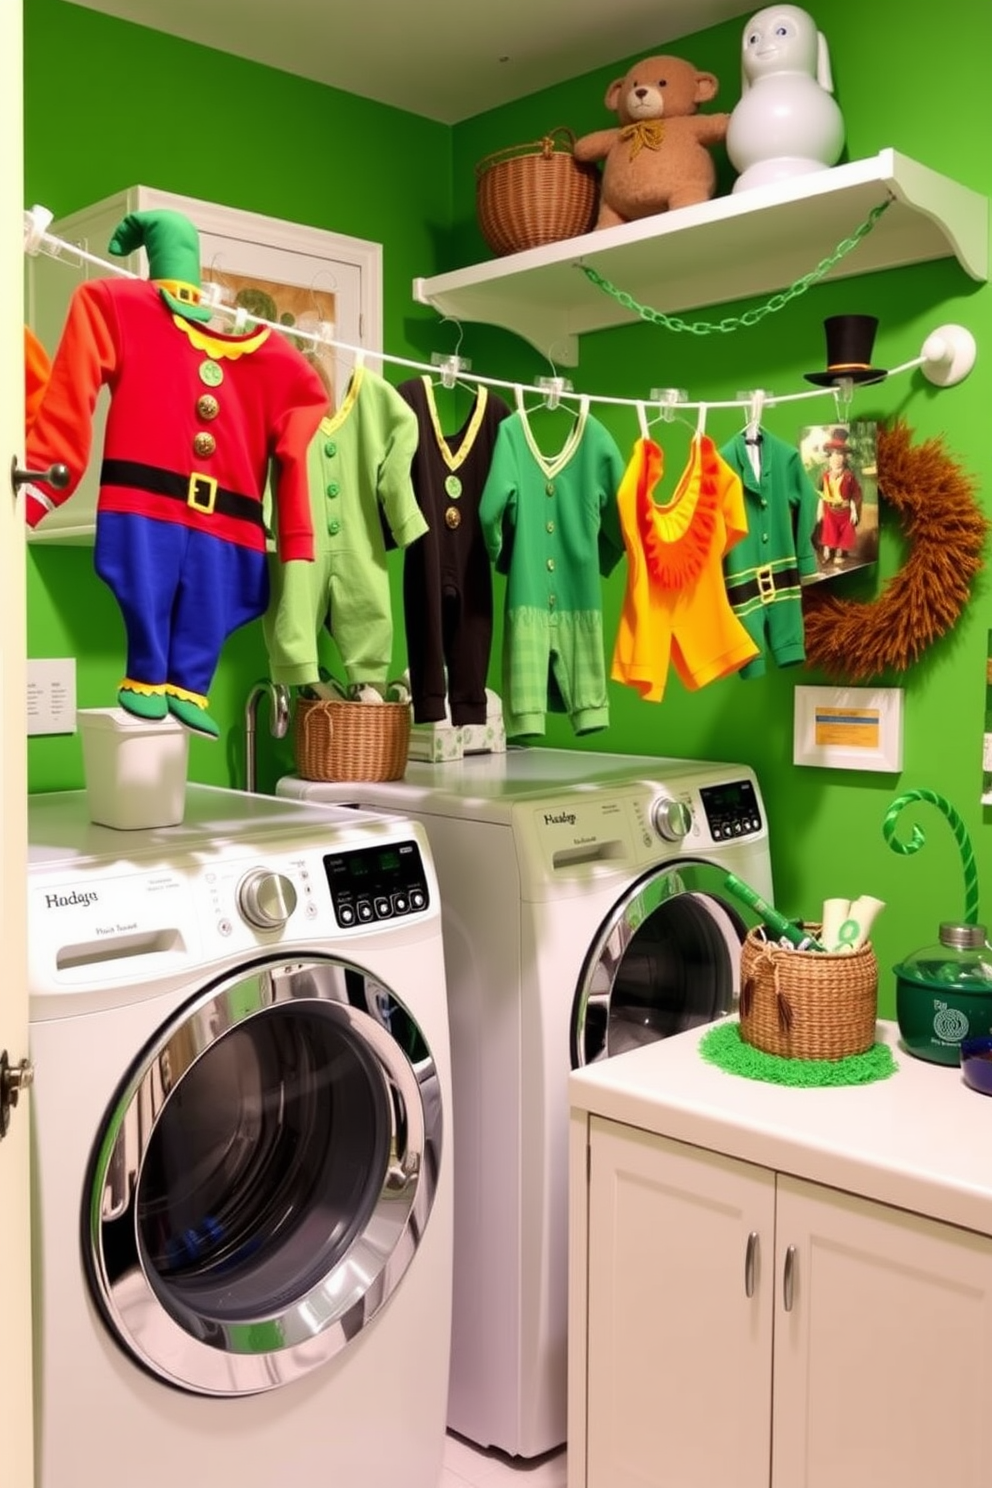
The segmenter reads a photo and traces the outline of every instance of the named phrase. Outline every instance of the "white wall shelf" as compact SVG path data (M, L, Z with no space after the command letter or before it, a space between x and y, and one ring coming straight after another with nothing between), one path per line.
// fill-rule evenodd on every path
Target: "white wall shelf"
M672 314L780 291L814 268L890 194L893 202L862 241L827 276L839 278L955 256L969 277L983 283L988 277L989 199L889 148L874 157L703 203L414 282L414 299L462 322L481 322L509 329L561 364L577 364L580 334L632 323L639 317L591 282L580 266L587 264L642 304Z

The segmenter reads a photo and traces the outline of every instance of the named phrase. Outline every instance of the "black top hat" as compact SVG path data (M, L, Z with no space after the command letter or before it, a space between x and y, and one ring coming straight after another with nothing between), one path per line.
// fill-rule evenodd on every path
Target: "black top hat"
M807 380L819 386L832 386L842 378L849 378L855 384L879 382L888 375L886 370L872 367L870 363L875 333L878 325L877 318L866 315L840 315L827 318L824 322L827 342L827 368L825 372L813 372L805 374Z

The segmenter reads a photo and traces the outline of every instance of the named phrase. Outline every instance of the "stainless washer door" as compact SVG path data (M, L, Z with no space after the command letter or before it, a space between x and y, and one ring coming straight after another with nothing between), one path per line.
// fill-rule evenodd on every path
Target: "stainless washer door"
M247 1395L285 1384L328 1360L360 1333L402 1280L428 1224L441 1156L442 1115L438 1074L422 1032L398 999L355 966L314 956L298 962L264 961L203 991L147 1047L110 1111L92 1161L84 1217L84 1247L94 1293L114 1338L144 1367L180 1389L215 1396Z
M571 1058L573 1069L716 1019L732 1011L739 996L740 949L748 927L722 888L727 871L707 862L690 859L651 871L629 889L596 933L582 971L574 1001L571 1036Z

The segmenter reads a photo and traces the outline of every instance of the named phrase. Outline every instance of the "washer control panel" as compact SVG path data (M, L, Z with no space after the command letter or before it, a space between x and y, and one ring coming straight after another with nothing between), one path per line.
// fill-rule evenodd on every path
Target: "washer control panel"
M762 827L761 815L754 787L750 780L741 779L714 785L701 787L699 793L714 843L741 838L759 832Z
M343 928L397 918L425 910L430 903L428 883L419 846L415 841L410 840L328 854L322 859L337 921Z

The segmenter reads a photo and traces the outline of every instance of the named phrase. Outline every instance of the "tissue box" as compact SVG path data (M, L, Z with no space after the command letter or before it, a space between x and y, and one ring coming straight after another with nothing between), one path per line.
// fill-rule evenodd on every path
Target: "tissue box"
M495 692L487 688L487 718L484 724L453 726L447 704L445 720L434 723L414 725L410 731L409 759L437 763L459 760L466 754L506 752L506 737L501 700Z

